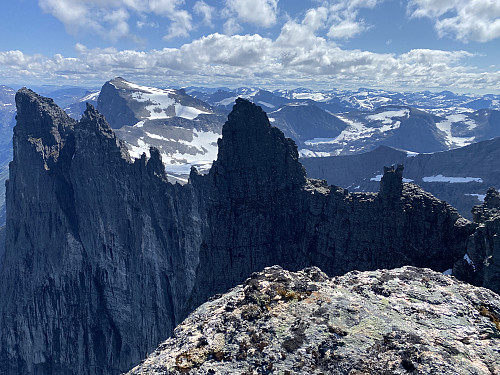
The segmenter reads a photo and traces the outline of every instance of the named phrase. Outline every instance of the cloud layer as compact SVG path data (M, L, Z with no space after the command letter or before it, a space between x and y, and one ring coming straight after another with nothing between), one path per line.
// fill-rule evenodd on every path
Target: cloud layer
M43 11L52 15L63 23L68 33L77 36L83 32L92 32L109 41L114 42L121 38L137 38L131 31L129 22L132 15L146 19L148 15L163 17L169 24L164 39L188 36L192 26L192 16L187 10L180 8L184 4L184 0L38 0L39 6ZM146 21L140 21L146 25Z
M63 77L69 82L78 83L84 82L99 84L115 76L122 75L143 82L161 82L185 85L257 85L270 87L306 85L315 88L331 88L336 87L357 88L369 82L373 87L418 89L437 88L462 89L496 89L500 83L500 72L477 72L462 63L472 55L464 51L446 51L419 49L398 55L380 54L358 50L346 50L313 33L316 14L308 14L300 24L291 20L285 25L279 37L274 40L256 35L226 35L215 33L193 41L178 48L168 48L160 50L140 51L108 49L88 49L82 45L76 46L78 56L74 58L57 55L50 57L39 55L27 55L19 51L0 52L0 74L18 82L28 77L49 80L53 77Z
M97 85L115 76L121 75L142 83L190 85L257 85L269 87L308 86L312 88L354 88L365 86L399 89L423 89L438 88L482 90L496 90L500 83L500 72L493 68L482 72L470 65L477 56L465 51L447 51L423 49L413 49L403 53L380 53L344 48L339 44L368 31L372 26L359 15L376 7L385 0L347 0L315 1L316 7L304 10L298 18L292 18L281 10L279 0L224 0L225 10L217 9L210 0L192 0L189 10L184 0L39 0L40 7L63 22L69 32L75 34L89 30L111 41L134 36L130 24L137 30L164 28L164 40L169 41L179 37L187 37L197 28L202 26L214 29L211 34L197 38L176 48L152 49L147 51L121 50L114 48L88 48L77 42L74 57L59 54L52 56L26 54L21 51L0 51L0 77L5 82L62 82ZM431 19L440 35L449 35L465 41L472 40L485 41L500 37L500 26L496 26L500 13L500 3L496 0L409 0L407 9L410 17ZM246 25L261 29L263 34L239 35ZM275 33L266 33L272 27ZM168 20L163 25L159 20Z

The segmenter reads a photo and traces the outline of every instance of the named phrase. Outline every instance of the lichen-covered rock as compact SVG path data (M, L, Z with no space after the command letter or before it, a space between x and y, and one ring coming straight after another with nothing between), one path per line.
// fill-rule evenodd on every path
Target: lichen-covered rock
M368 272L351 272L343 276L330 278L317 268L308 268L298 272L290 272L276 266L254 274L241 285L199 307L175 329L172 337L163 343L140 365L130 371L127 375L204 374L461 374L500 374L500 296L486 289L471 286L430 270L412 267Z

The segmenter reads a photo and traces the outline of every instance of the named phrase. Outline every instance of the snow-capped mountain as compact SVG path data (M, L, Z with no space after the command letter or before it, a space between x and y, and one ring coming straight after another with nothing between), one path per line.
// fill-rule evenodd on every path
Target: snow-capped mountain
M487 95L457 94L449 91L433 92L429 91L415 92L396 92L384 90L363 88L355 90L345 90L337 89L316 91L305 88L279 89L272 91L272 95L285 99L289 102L298 102L307 101L314 102L320 107L333 113L340 113L354 110L367 111L372 111L382 106L408 106L426 111L435 115L443 115L470 112L481 109L500 109L500 95ZM198 87L190 87L185 89L189 94L215 106L222 105L230 108L233 103L230 99L242 96L257 103L252 98L260 91L267 91L259 88L240 88L232 90L227 88L220 88L214 89ZM262 107L267 110L272 108ZM274 105L273 101L267 101Z
M221 131L225 118L208 104L200 100L187 95L184 90L162 89L138 85L127 81L122 78L116 78L105 83L98 98L98 109L104 115L119 137L126 142L130 155L135 158L140 158L143 152L149 155L149 150L152 146L159 149L168 174L174 179L185 179L189 173L191 166L195 166L201 171L208 169L217 155L217 140L221 135Z
M476 110L481 109L500 109L500 95L488 95L482 96L474 95L456 94L449 91L435 92L426 91L420 92L394 92L385 90L381 90L361 88L357 90L340 90L336 89L329 91L314 91L302 88L293 90L274 90L274 94L293 100L302 100L306 99L325 104L335 104L341 107L352 110L361 110L372 111L381 106L391 106L395 105L408 106L424 110L436 115L451 114ZM331 111L333 112L344 112L342 111Z

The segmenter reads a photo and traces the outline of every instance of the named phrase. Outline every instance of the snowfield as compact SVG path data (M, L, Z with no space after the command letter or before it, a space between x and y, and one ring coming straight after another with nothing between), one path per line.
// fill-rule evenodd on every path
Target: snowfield
M447 177L440 174L434 176L424 177L422 179L423 182L435 182L456 183L462 183L477 182L481 183L484 181L480 178L476 177Z
M468 130L474 129L477 125L474 121L470 119L464 114L455 114L451 115L448 115L445 120L440 122L436 123L437 128L445 133L447 138L447 144L451 147L462 147L471 144L475 142L475 137L456 137L452 135L451 127L453 123L463 123L467 126Z

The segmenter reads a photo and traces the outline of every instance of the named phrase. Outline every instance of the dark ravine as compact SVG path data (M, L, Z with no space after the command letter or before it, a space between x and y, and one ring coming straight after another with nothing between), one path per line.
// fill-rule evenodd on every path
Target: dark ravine
M0 271L0 366L2 374L116 374L129 370L173 332L174 327L207 298L242 282L253 272L275 264L294 270L317 265L329 275L339 275L351 270L369 270L411 265L445 272L464 257L477 226L462 218L455 209L412 184L402 184L400 169L388 168L381 182L381 193L351 193L321 181L308 179L299 161L296 145L270 124L264 112L249 101L238 99L224 127L218 157L208 175L200 175L193 168L188 185L168 184L159 153L152 148L150 159L131 160L123 143L118 140L102 115L89 105L80 122L73 121L49 99L41 97L26 88L16 94L18 118L14 133L14 153L7 190L6 248ZM498 291L498 284L486 286Z

